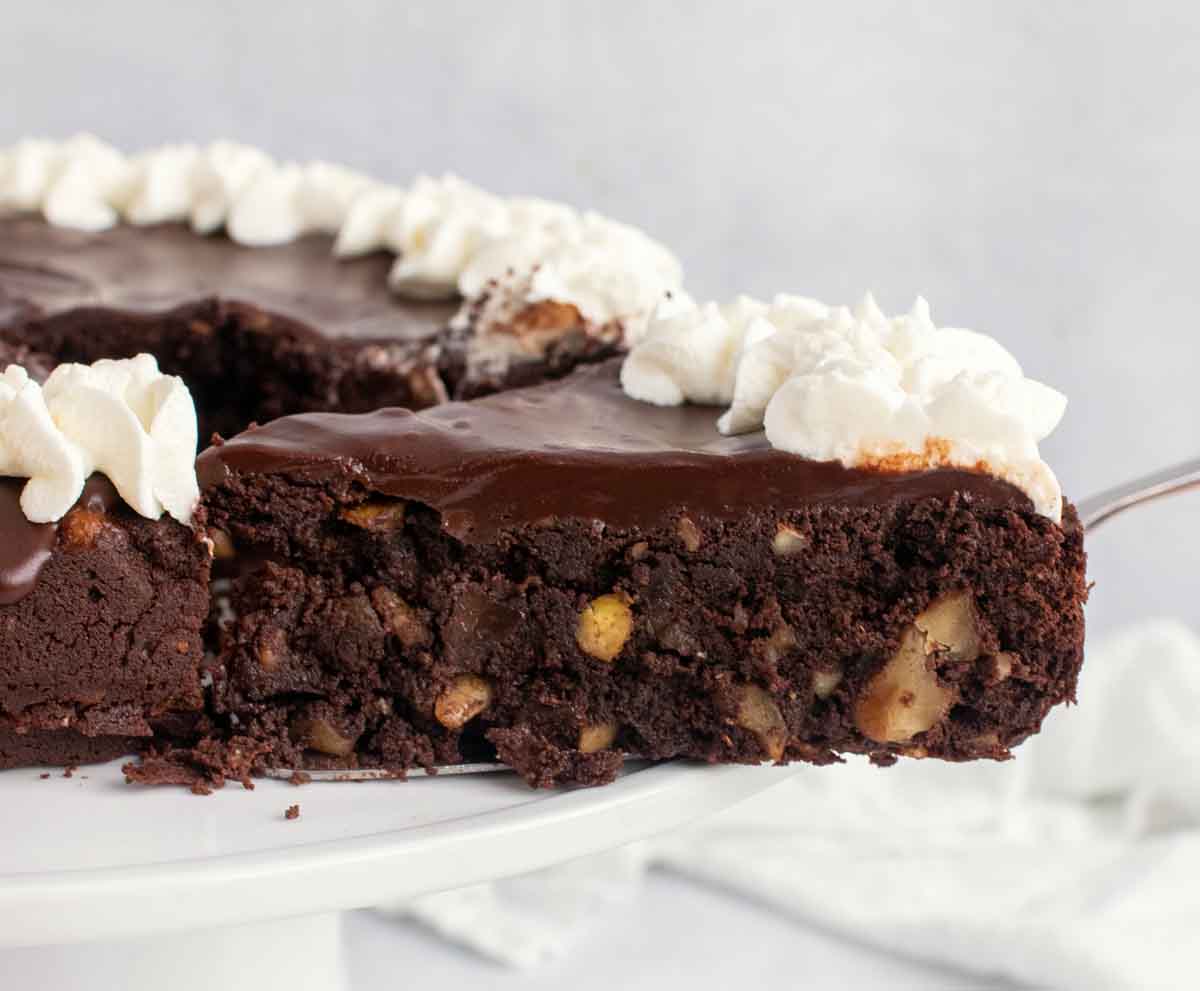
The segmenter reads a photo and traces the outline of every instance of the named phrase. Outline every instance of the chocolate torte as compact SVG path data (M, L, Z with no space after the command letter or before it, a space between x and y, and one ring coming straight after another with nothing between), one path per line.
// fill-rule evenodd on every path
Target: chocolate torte
M364 766L403 769L452 762L491 748L534 784L603 782L614 776L624 753L725 762L800 759L825 763L850 750L887 762L902 754L959 759L1000 756L1037 729L1049 707L1072 696L1082 653L1084 566L1080 526L1069 508L1061 527L1035 512L1024 492L984 474L950 469L891 473L813 462L772 449L759 434L721 437L704 407L656 409L629 400L611 363L547 385L419 413L391 409L362 416L315 414L281 419L205 451L198 466L210 523L238 569L214 692L214 710L236 727L236 750L257 753L260 767Z
M219 434L199 459L195 510L126 494L147 479L178 479L178 429L172 459L105 468L103 458L77 498L34 520L18 480L0 484L0 672L0 764L99 760L137 746L147 757L126 771L132 780L210 785L276 768L373 767L393 773L497 756L535 785L611 781L627 755L726 762L835 761L843 753L952 759L1006 758L1055 704L1072 699L1082 656L1085 583L1081 525L1036 450L1066 405L989 337L933 327L926 306L890 320L869 299L852 311L794 297L697 306L681 291L674 258L637 231L550 203L493 197L450 177L393 189L329 165L285 166L238 146L164 149L130 160L88 138L62 144L29 143L0 156L0 359L24 365L30 381L55 376L84 453L90 441L65 383L112 377L68 364L132 358L156 382L178 375L194 393L202 438ZM36 479L42 467L27 455L8 474ZM142 417L140 404L106 384L108 399ZM102 476L124 472L120 499Z

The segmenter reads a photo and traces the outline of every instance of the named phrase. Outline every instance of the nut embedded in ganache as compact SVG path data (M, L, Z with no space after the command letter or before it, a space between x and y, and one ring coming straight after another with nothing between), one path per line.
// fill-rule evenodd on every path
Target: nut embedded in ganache
M346 522L366 530L375 531L391 532L401 528L405 524L406 504L400 500L373 500L342 509L341 516Z

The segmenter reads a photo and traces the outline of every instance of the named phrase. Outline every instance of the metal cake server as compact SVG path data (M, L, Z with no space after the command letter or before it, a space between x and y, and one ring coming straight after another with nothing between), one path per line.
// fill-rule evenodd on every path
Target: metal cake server
M363 769L330 769L297 771L290 769L268 769L264 774L268 777L282 779L292 779L297 773L307 776L312 782L325 781L359 781L400 779L401 775L381 769L365 768ZM483 762L443 765L438 765L435 775L420 768L415 768L406 772L404 778L435 777L507 771L511 770L507 765L497 762Z
M1103 523L1126 510L1162 497L1200 486L1200 457L1163 469L1097 493L1077 503L1077 511L1086 531L1091 532ZM378 769L304 770L312 781L355 781L389 779L399 777L394 773ZM482 762L439 766L435 775L459 775L507 771L509 766L496 762ZM287 779L297 773L290 769L267 770L268 777ZM433 776L421 768L407 772L407 777Z
M1099 525L1123 511L1167 495L1174 494L1200 485L1200 457L1152 473L1103 491L1077 503L1077 511L1086 531L1091 532Z

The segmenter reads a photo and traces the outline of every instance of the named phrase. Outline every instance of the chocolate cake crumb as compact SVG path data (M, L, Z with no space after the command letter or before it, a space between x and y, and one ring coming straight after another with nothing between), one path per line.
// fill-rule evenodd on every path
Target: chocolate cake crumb
M312 779L311 775L301 770L295 770L287 780L290 785L299 786L311 783Z
M270 747L269 743L233 733L214 733L209 731L198 741L155 745L147 749L138 761L126 763L121 769L128 783L153 785L168 784L188 786L195 794L205 795L231 781L239 783L248 791L255 788L252 776L265 770Z
M293 804L286 809L284 815L287 820L295 820L299 818L300 814L300 804Z

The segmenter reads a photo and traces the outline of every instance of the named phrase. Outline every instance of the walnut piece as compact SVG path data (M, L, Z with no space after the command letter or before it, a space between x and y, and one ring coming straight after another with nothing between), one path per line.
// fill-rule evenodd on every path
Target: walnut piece
M280 627L271 627L260 638L257 649L257 658L260 666L267 671L276 671L287 653L286 635Z
M926 635L915 625L904 630L898 650L870 680L854 708L854 724L867 737L880 743L905 743L939 723L948 714L956 695L955 691L941 685L936 674L929 666Z
M59 523L58 534L65 546L75 549L89 548L94 546L100 533L105 526L106 518L103 512L81 507L70 511Z
M437 697L434 708L435 719L446 728L455 730L459 729L490 706L493 696L493 691L489 682L476 674L460 674L454 678L450 686Z
M526 306L516 313L507 327L498 329L505 329L519 337L530 335L556 337L568 330L581 325L583 321L581 313L575 305L551 300L540 300Z
M416 611L393 590L384 586L378 586L370 592L371 603L388 631L397 637L403 647L411 649L426 645L432 642L432 632Z
M422 364L408 372L406 378L413 400L411 408L422 408L447 402L449 397L446 387L436 368L432 366Z
M773 663L777 662L792 649L797 646L798 642L794 630L790 625L784 623L774 629L767 642L766 657Z
M693 553L699 550L702 543L702 534L693 520L687 516L683 516L678 520L676 528L678 535L686 550Z
M631 600L625 593L619 591L600 596L589 603L581 613L576 633L577 644L584 653L601 661L611 662L618 656L632 633L633 625L633 614L630 606Z
M315 750L332 756L343 757L349 756L353 751L356 740L339 731L329 720L321 718L300 718L293 721L290 726L290 734L293 741L307 749Z
M779 707L769 693L758 685L749 684L742 687L736 718L737 725L756 736L767 758L773 761L779 761L783 756L787 740L787 727Z
M616 737L618 727L613 721L599 723L585 724L581 729L577 748L584 753L593 753L607 749L612 745Z
M967 590L958 590L942 596L929 605L914 621L915 626L926 636L926 653L945 651L955 660L972 661L980 656L981 651L978 621L973 598Z
M772 541L772 550L776 556L786 557L799 553L807 544L807 540L804 535L788 524L780 523L777 527L775 536Z
M343 508L340 513L341 518L350 524L369 531L392 532L401 528L405 522L406 503L402 500L375 499L355 506Z
M222 529L212 528L207 532L212 545L212 552L214 560L230 560L236 556L236 550L232 539L228 532Z
M824 699L830 697L840 684L843 676L841 671L828 671L818 670L814 672L812 685L814 694L817 698Z
M999 652L991 657L991 681L998 683L1007 680L1012 674L1015 663L1018 655L1008 652Z

